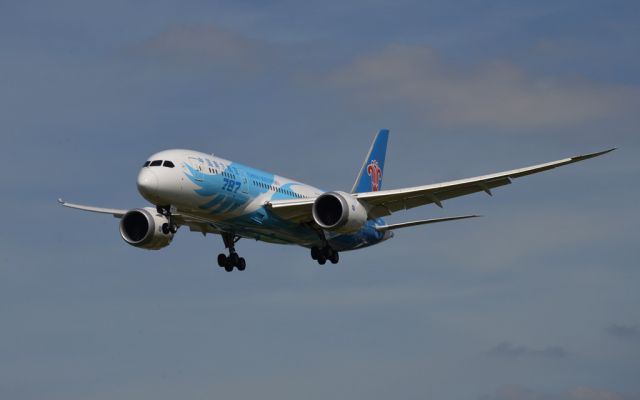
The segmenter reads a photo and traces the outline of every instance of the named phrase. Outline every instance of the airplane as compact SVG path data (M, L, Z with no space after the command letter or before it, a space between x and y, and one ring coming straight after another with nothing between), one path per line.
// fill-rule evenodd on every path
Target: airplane
M308 248L312 259L323 265L328 261L337 264L341 252L365 248L393 238L395 230L407 227L473 218L478 215L468 215L386 224L383 218L395 212L429 204L443 208L442 201L482 191L492 196L492 189L509 184L514 179L606 154L616 148L518 169L441 183L397 189L382 190L385 159L389 130L383 128L375 136L350 192L336 190L328 191L212 155L190 150L174 149L158 152L149 157L140 170L137 179L137 189L144 198L155 206L130 209L114 209L75 204L58 199L62 205L69 208L111 215L120 219L120 234L126 243L139 248L157 250L168 246L181 226L186 226L191 231L221 235L228 254L222 253L217 256L218 265L228 272L245 270L247 261L236 252L235 244L243 237L276 244L292 244Z

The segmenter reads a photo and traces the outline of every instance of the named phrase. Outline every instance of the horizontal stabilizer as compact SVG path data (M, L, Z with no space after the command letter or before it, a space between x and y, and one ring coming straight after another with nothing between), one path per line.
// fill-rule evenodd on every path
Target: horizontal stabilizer
M451 221L471 218L480 217L479 215L467 215L463 216L459 216L440 218L424 220L413 221L402 223L388 225L376 226L375 229L379 231L384 232L390 230L414 226L428 224Z

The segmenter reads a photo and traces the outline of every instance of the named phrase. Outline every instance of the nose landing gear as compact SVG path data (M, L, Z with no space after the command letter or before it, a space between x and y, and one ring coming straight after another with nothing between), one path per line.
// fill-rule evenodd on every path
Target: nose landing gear
M233 271L234 267L240 271L244 271L246 267L246 262L244 258L239 256L235 249L235 244L240 238L240 237L230 233L223 233L222 235L225 247L229 249L229 257L223 253L219 254L217 260L219 266L224 268L228 272Z
M167 235L170 233L174 234L178 231L178 226L174 223L173 223L171 211L171 206L156 206L157 213L164 215L168 219L168 223L164 223L161 228L163 233Z

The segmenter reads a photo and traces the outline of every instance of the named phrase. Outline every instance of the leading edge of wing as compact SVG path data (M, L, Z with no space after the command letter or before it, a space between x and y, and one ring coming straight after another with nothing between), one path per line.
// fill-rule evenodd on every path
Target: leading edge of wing
M74 209L91 212L106 214L110 214L117 218L120 218L126 214L128 210L98 207L71 203L66 202L59 198L58 201L62 206Z
M365 201L381 199L387 196L396 195L409 194L417 192L426 192L455 186L479 184L485 181L490 181L505 178L517 178L541 172L588 159L600 156L616 150L616 147L603 151L581 155L550 162L512 170L485 175L446 182L420 186L391 190L387 190L354 194L357 198ZM489 190L480 186L480 190Z

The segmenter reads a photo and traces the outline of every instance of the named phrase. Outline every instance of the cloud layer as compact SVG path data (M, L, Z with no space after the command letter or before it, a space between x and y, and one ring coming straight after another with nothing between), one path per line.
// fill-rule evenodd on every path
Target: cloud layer
M638 99L639 90L608 84L601 84L575 79L560 79L535 76L512 64L504 62L485 63L468 67L460 67L445 60L432 48L421 46L390 46L380 52L358 57L351 63L340 68L330 76L329 82L345 92L352 93L355 101L377 110L383 110L387 107L407 107L416 116L429 120L436 120L445 125L482 126L506 128L521 128L571 125L612 118L628 109L631 101Z
M631 325L611 324L606 330L609 335L619 338L624 339L640 339L640 328L636 325Z
M514 359L528 356L548 358L564 358L567 356L567 352L562 346L552 346L541 348L533 348L521 345L515 345L509 342L502 342L491 348L488 352L489 356L504 358L510 358Z

